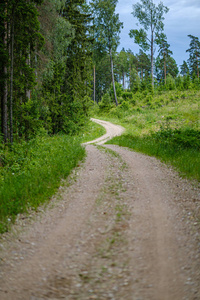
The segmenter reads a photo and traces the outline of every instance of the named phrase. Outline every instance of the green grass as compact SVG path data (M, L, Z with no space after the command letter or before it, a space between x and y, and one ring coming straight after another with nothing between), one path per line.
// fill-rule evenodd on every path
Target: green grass
M83 143L94 140L99 137L105 134L106 132L106 130L100 125L94 122L91 121L90 120L86 126L85 125L84 132L79 135L80 139L81 137L81 142Z
M155 156L165 163L169 163L173 166L180 172L182 176L186 176L193 179L200 181L200 147L195 147L196 141L193 145L187 146L187 140L185 146L181 143L175 141L171 136L165 139L159 138L159 134L154 134L140 137L131 135L124 135L120 137L116 137L108 143L115 144L125 147L128 147L134 150L151 156Z
M67 178L71 171L86 155L85 149L80 143L92 140L104 134L105 129L90 120L81 133L76 137L72 137L64 135L59 135L50 137L42 133L34 139L27 142L23 141L16 143L11 146L0 145L0 233L6 232L15 220L17 215L21 213L27 212L31 209L35 209L43 203L48 201L52 195L56 192L61 183L61 180Z
M0 167L0 231L1 233L8 230L10 222L14 222L17 215L26 211L31 208L35 209L42 203L48 200L55 192L59 186L62 179L66 178L70 173L71 171L85 155L85 149L80 145L80 141L76 138L65 136L56 136L54 137L39 137L28 143L13 145L13 151L4 150L4 152L1 156L4 167Z
M127 129L121 137L116 137L108 142L133 149L140 152L156 157L165 162L170 164L176 168L180 173L183 176L200 181L200 91L189 90L182 92L178 91L156 92L154 95L142 93L135 94L134 97L135 106L130 103L111 108L108 113L104 114L96 109L96 116L123 126Z

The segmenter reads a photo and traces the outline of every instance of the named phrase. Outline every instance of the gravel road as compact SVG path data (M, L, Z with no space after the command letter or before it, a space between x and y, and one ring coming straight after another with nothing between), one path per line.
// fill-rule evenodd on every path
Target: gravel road
M197 184L180 178L176 172L164 165L156 159L113 145L103 145L106 140L123 132L123 128L104 121L94 120L106 128L107 134L101 138L84 145L87 151L87 159L71 175L48 204L29 216L20 216L10 232L3 235L0 240L0 300L14 300L67 299L86 300L90 299L107 300L194 300L200 299L200 259L199 210L200 190Z

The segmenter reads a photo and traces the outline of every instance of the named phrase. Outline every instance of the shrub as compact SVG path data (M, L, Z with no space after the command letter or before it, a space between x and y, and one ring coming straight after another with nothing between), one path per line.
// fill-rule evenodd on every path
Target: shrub
M99 104L99 111L102 112L108 112L113 106L113 104L110 96L108 92L104 94L100 103Z

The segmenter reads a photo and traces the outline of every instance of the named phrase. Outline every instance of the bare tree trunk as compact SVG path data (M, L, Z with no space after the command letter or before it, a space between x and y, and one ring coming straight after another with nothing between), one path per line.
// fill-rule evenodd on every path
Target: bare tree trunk
M8 136L8 109L7 105L8 99L8 93L7 78L7 68L5 65L4 70L4 77L5 75L3 90L2 100L1 107L1 114L2 120L1 118L2 126L2 132L5 144L7 142Z
M96 86L96 77L95 64L94 66L94 104L96 101L95 97L96 98L95 92Z
M37 67L37 63L38 59L37 58L37 54L35 54L35 73L36 81L37 83L38 79L37 76L38 78Z
M123 71L123 87L125 90L125 73Z
M113 64L112 53L110 48L110 54L111 66L112 80L114 94L116 106L118 106L117 96L116 93L115 84L114 77Z
M199 80L199 73L198 60L198 55L196 54L197 68L197 77ZM196 51L196 53L197 53L197 52Z
M11 34L10 51L11 64L10 69L10 142L13 143L13 78L14 60L14 12L12 13L11 28Z
M165 84L166 86L166 61L164 57L164 72Z
M26 63L29 67L31 64L31 59L30 50L30 46L29 44L29 48L28 52L29 50L28 57L26 60ZM26 98L30 99L31 97L31 91L28 89L26 89Z
M4 142L6 143L8 138L8 110L7 106L8 96L7 75L7 68L6 61L4 61L4 63L2 67L3 80L2 89L1 108L1 131L3 135ZM7 51L7 22L4 22L4 33L2 41L4 46L4 51Z
M151 24L151 80L153 90L154 88L154 48L153 45L154 47L154 42L153 29Z

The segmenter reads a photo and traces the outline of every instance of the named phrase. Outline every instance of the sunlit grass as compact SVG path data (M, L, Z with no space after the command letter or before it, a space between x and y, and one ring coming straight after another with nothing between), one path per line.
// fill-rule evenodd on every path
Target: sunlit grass
M149 155L157 157L163 161L172 165L180 172L182 176L186 176L200 181L200 148L196 145L199 143L200 121L200 91L188 90L190 91L178 91L158 92L153 95L145 95L142 93L134 95L136 104L127 106L129 110L125 110L120 106L113 108L106 115L101 112L99 116L105 120L109 120L114 123L124 126L127 129L121 137L117 137L108 142L124 146ZM189 146L184 146L182 140L187 142L189 138L186 134L190 130L194 130L196 134ZM162 138L159 136L160 132L169 133L171 129L171 135ZM180 138L174 139L173 135L176 130L180 130Z
M50 199L61 183L61 179L65 179L69 175L71 171L85 155L85 150L80 144L80 139L63 135L51 137L46 136L37 138L29 142L25 143L13 145L13 151L4 151L2 155L4 162L4 167L1 167L0 172L0 232L4 232L9 228L9 224L15 220L16 216L20 213L26 212L30 208L35 209L41 204Z
M81 140L82 144L83 143L94 140L99 137L105 134L106 132L106 130L100 125L94 122L90 121L89 121L87 125L85 127L83 133L82 132L79 136Z
M50 137L44 133L31 141L16 143L12 146L5 146L1 145L0 152L0 233L8 231L10 224L14 222L18 214L26 212L30 209L35 209L43 203L48 201L52 195L56 192L61 183L61 180L67 178L71 171L86 155L85 148L81 146L81 143L92 140L104 134L105 130L103 127L91 121L90 120L81 133L76 137L61 135Z

